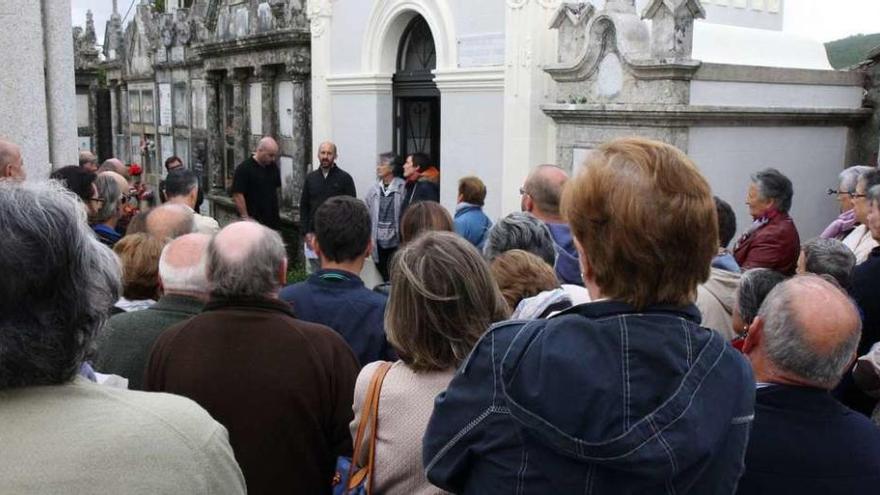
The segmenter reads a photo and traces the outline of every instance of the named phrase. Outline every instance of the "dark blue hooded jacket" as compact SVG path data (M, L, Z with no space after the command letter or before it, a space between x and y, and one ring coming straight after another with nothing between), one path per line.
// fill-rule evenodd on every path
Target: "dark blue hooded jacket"
M693 305L681 308L658 306L639 311L622 302L603 301L576 306L547 320L505 322L489 329L457 372L447 391L439 395L423 441L423 459L429 481L448 491L469 494L572 494L733 494L741 474L754 405L755 387L751 369L743 356L713 331L699 327L699 312Z
M292 305L296 317L305 321L322 324L336 331L343 337L354 352L362 366L378 360L396 360L396 355L386 339L384 328L384 313L388 297L366 288L363 282L357 275L339 270L322 270L314 273L305 281L285 287L278 297Z
M569 226L566 224L546 223L551 233L554 243L556 254L555 270L560 283L567 284L584 285L581 274L581 268L579 262L579 257L572 236Z

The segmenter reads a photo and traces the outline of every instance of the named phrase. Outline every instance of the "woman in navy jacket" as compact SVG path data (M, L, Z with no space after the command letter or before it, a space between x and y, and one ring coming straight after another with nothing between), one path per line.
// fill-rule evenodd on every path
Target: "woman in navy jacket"
M754 404L754 380L747 361L715 332L699 327L700 314L693 304L697 285L706 279L717 247L717 222L712 193L692 162L679 150L660 142L626 138L601 146L582 173L569 184L563 198L563 214L572 227L587 288L595 302L574 307L547 320L505 322L490 328L461 367L445 393L439 395L423 443L423 457L428 479L440 488L457 493L655 493L732 494L741 474Z

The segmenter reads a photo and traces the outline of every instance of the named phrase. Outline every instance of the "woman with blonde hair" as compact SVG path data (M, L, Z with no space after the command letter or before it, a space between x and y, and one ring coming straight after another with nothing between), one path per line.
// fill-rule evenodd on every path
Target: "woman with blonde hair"
M495 280L511 311L513 319L528 319L545 317L554 312L563 310L572 306L572 300L560 286L553 267L534 254L520 249L513 249L496 256L492 261L490 267Z
M486 264L475 247L455 234L448 232L425 232L398 250L392 265L391 273L394 284L386 309L385 326L388 338L400 358L388 368L381 386L379 398L373 493L410 495L443 493L426 480L421 460L421 439L432 411L435 396L446 388L454 373L488 326L507 317L508 310ZM357 379L353 408L356 416L350 426L355 439L368 386L375 373L388 365L383 362L375 362L364 367ZM363 465L366 458L356 459Z
M153 305L159 299L161 292L159 274L159 261L165 242L144 232L125 236L114 245L113 249L119 258L122 266L123 282L123 291L122 296L113 309L114 313L136 311L145 309Z
M700 314L694 304L697 286L707 279L718 245L716 209L709 185L692 161L678 149L660 142L631 138L608 142L592 152L581 174L566 183L561 212L571 227L585 284L594 302L577 305L548 319L510 322L490 327L436 404L424 438L423 459L429 481L455 493L629 493L733 494L743 470L743 460L754 410L755 382L748 362L716 332L700 327Z

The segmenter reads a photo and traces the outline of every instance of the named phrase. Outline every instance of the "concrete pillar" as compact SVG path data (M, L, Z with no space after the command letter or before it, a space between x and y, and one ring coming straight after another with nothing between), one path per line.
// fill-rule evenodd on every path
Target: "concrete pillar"
M256 75L261 83L262 121L262 135L278 138L278 126L276 86L276 81L277 67L270 65L258 67Z
M0 32L0 46L9 48L0 51L0 66L16 68L0 72L0 86L3 90L0 100L0 137L16 142L21 146L26 170L31 178L43 178L48 176L51 166L57 167L77 163L76 122L71 13L69 0L47 0L23 2L16 0L0 0L0 25L5 26Z
M71 0L42 0L43 12L43 29L46 59L45 66L50 160L55 168L78 163L78 150L76 112L74 61L74 53L72 35Z
M506 44L503 171L501 212L517 211L520 206L519 189L532 167L544 163L551 163L552 151L555 146L552 121L541 112L540 105L548 100L552 82L541 66L556 61L556 40L544 35L555 11L550 3L539 2L517 3L508 2L505 19Z

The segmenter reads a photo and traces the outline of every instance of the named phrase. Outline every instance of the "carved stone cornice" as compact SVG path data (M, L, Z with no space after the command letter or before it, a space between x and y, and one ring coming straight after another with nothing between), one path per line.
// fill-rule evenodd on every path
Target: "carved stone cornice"
M312 38L320 38L325 32L332 16L332 0L308 0L307 16L310 22L310 29Z
M551 10L556 9L560 6L561 0L507 0L506 2L509 8L516 10L522 9L532 1L538 4L542 7L547 10Z
M792 108L672 105L650 104L548 104L542 106L542 110L557 123L580 125L616 125L628 127L679 127L712 126L855 126L869 118L871 114L871 109L829 108Z
M196 50L201 57L206 58L224 57L231 54L278 49L291 49L301 46L309 46L310 42L309 32L298 29L286 29L288 30L275 31L232 40L206 43L197 46Z

